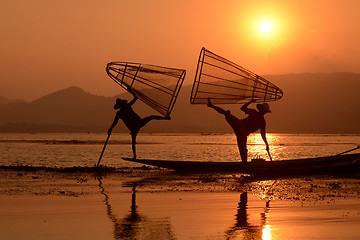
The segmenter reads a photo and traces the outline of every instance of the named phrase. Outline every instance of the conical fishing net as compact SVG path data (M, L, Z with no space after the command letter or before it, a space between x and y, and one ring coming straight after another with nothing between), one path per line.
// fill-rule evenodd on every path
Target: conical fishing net
M253 99L259 102L268 102L278 100L282 98L283 94L282 90L270 82L254 73L230 61L211 52L204 48L202 48L199 59L195 78L192 90L190 102L193 104L206 104L208 100L206 99L210 98L214 104L228 104L243 103Z
M185 77L186 71L181 69L170 68L145 64L124 62L109 62L106 69L109 76L118 84L127 90L130 87L132 91L138 98L149 106L165 116L170 115Z

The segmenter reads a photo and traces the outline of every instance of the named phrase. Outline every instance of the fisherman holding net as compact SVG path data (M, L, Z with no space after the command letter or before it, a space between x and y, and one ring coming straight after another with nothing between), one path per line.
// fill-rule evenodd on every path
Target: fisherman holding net
M134 99L129 102L123 99L117 98L113 109L119 109L116 114L114 120L112 124L108 130L108 136L110 136L113 129L121 118L126 126L130 131L132 142L133 158L136 159L136 137L142 127L144 127L149 121L154 120L171 120L169 115L165 117L153 115L143 118L136 114L132 108L132 105L137 101L138 97L129 89L127 90L133 95Z
M262 138L266 145L266 149L269 155L271 162L272 160L269 149L269 145L266 138L266 134L265 129L266 123L264 115L271 112L267 103L257 104L257 110L249 108L248 107L250 104L255 102L255 100L252 100L242 106L241 109L244 113L248 115L245 119L239 119L233 115L231 113L229 110L225 110L219 107L212 104L212 103L209 97L207 106L214 109L219 113L224 115L226 120L233 130L236 136L242 162L247 163L247 137L252 133L260 129Z
M136 138L141 128L145 126L150 120L170 120L170 115L175 103L186 74L186 70L182 69L172 68L147 64L128 62L109 62L106 67L106 72L112 80L133 95L134 99L129 102L122 99L117 99L114 107L117 111L115 118L108 131L108 135L98 161L97 166L99 166L112 130L118 122L120 118L131 132L132 141L133 159L136 159ZM132 105L139 99L144 103L163 116L157 116L153 115L143 118L136 114L132 108Z

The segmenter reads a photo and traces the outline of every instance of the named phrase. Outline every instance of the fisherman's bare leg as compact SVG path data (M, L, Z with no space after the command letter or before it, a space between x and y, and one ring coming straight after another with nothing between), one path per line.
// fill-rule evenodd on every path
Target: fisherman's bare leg
M145 126L149 121L154 120L170 120L170 117L169 116L167 117L152 115L147 117L146 117L142 119L141 118L140 127L141 127Z
M136 137L138 133L138 131L133 131L135 132L131 132L132 142L133 158L134 159L136 159Z
M170 118L171 117L166 117L160 116L152 115L142 119L138 122L136 124L135 130L132 130L131 132L132 142L133 158L136 159L136 139L137 135L139 132L140 128L146 125L149 121L154 120L169 120Z
M240 154L242 161L242 162L246 163L247 161L247 152L248 154L247 145L247 136L239 135L237 135L237 141Z
M227 111L219 107L212 104L210 99L208 99L208 103L207 106L214 109L215 110L219 113L224 115L228 112Z

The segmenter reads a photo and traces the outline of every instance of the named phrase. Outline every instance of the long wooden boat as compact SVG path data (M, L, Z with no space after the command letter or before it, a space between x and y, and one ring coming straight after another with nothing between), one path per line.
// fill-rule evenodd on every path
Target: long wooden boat
M322 157L273 161L268 161L254 160L248 163L236 162L186 161L159 160L147 159L139 159L123 158L124 160L163 168L171 169L183 172L218 172L239 173L250 174L256 176L291 176L308 175L333 174L360 173L360 153L354 154L339 155L327 157Z

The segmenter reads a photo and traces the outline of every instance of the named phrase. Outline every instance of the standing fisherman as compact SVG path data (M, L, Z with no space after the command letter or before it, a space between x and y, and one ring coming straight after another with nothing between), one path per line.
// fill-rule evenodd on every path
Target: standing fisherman
M233 115L231 113L229 110L225 110L217 106L213 105L209 98L207 106L214 109L219 113L224 115L226 120L233 130L237 138L238 147L239 149L242 162L247 163L247 137L252 133L260 129L262 138L266 145L266 149L269 155L271 162L272 160L269 150L269 146L266 138L266 134L265 130L266 122L264 118L264 115L271 112L267 103L257 104L257 110L248 108L249 104L250 104L256 101L252 100L242 106L241 110L249 115L243 119L239 119Z
M143 118L136 114L132 108L132 106L138 99L136 95L130 90L128 91L133 95L134 99L128 103L128 101L123 99L117 98L113 109L119 109L116 114L113 122L108 131L108 136L110 136L113 128L115 127L119 119L121 119L129 130L132 138L132 142L133 158L136 159L136 147L135 149L136 141L136 137L142 127L146 125L150 121L155 119L158 120L170 120L170 116L165 117L152 115L147 117Z

